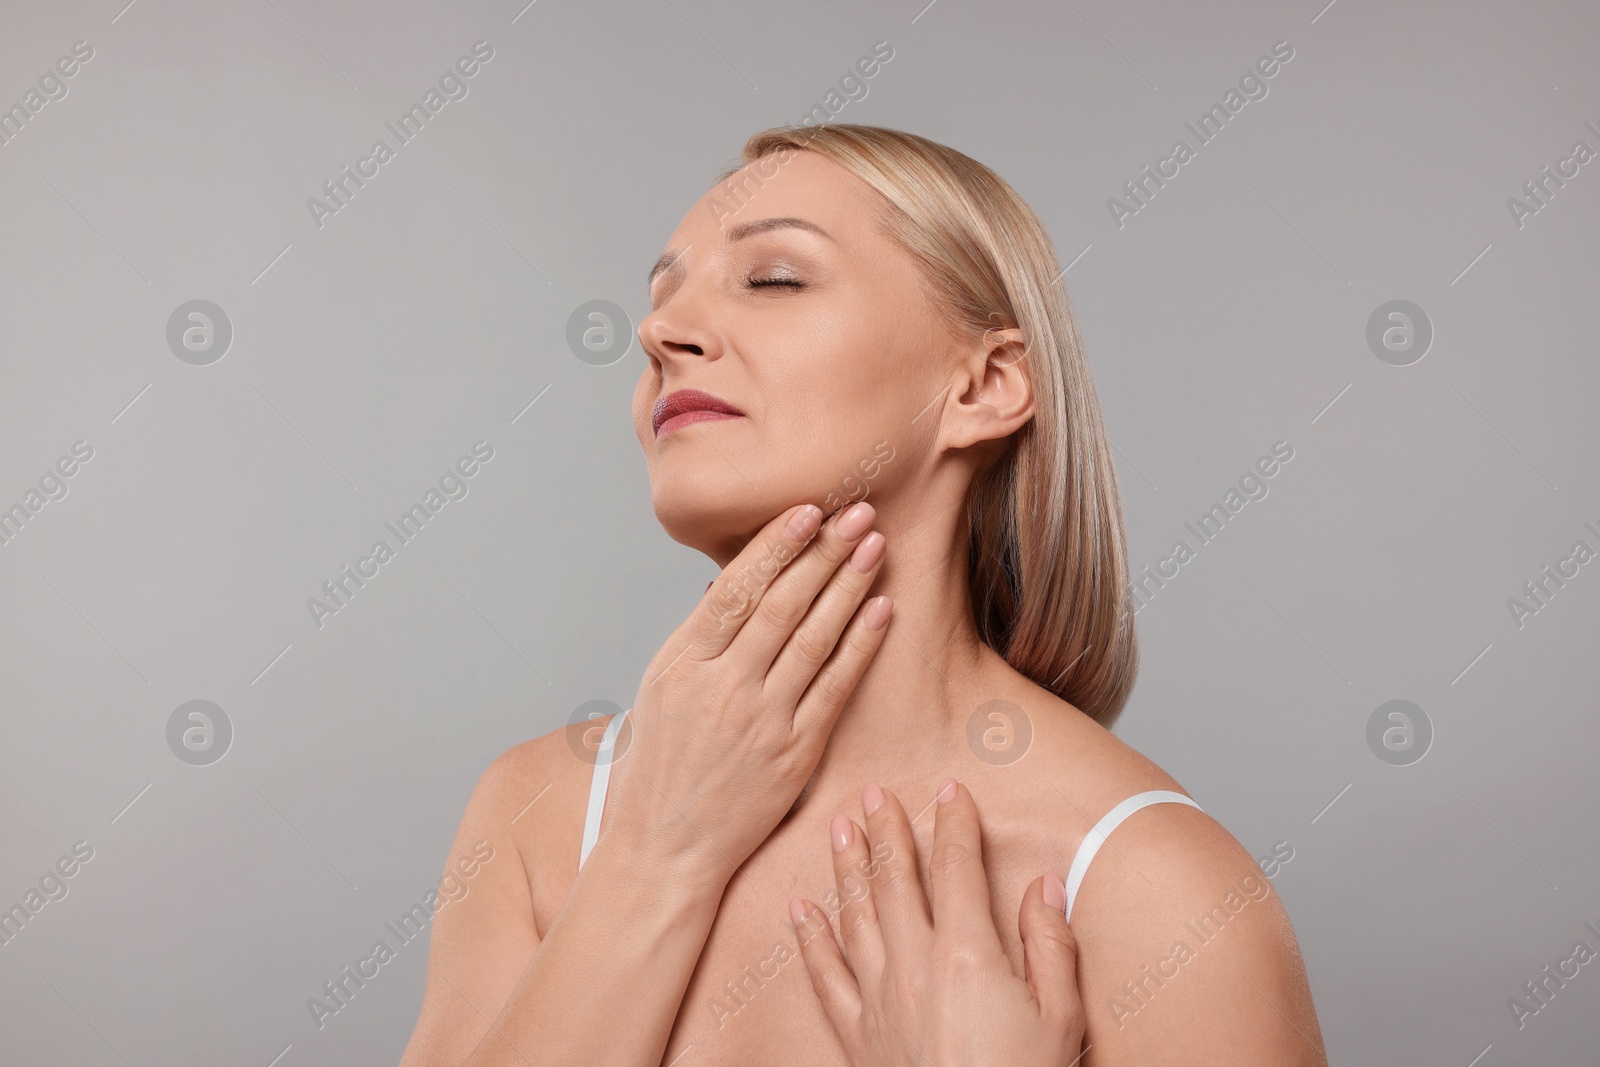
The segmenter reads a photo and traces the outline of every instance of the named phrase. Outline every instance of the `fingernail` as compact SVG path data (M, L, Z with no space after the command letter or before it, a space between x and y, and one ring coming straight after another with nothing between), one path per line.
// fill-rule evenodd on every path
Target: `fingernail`
M875 509L863 500L856 503L846 510L837 522L836 529L837 534L846 540L851 540L863 533L871 524L875 515Z
M936 797L939 804L947 803L954 797L955 793L956 780L952 777L946 779L939 787Z
M820 526L822 515L821 509L811 504L806 504L797 511L786 527L786 533L793 540L802 541L811 537Z
M1043 888L1043 895L1045 903L1053 909L1064 911L1065 907L1065 887L1062 878L1053 872L1049 872L1044 875Z
M804 924L805 918L805 909L802 901L798 898L792 898L789 904L789 913L793 924L798 927Z
M874 531L861 541L850 557L850 566L859 573L865 573L875 565L882 554L886 539L880 532Z
M870 816L884 804L884 795L880 787L874 783L870 783L863 788L862 802L865 815Z
M838 814L833 817L830 826L830 837L834 853L841 852L847 848L850 840L851 826L849 819L843 814Z
M893 600L887 595L880 595L869 602L866 610L863 615L863 623L867 629L875 631L881 629L886 625L892 610Z

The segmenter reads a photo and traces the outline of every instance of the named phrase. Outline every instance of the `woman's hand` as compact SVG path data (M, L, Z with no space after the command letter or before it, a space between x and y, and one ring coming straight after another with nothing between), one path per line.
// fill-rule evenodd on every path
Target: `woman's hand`
M824 523L822 510L811 503L787 510L763 528L717 578L687 620L672 634L651 662L619 736L606 813L607 834L619 834L633 862L666 867L664 873L718 891L783 818L814 771L838 715L885 636L891 604L887 595L860 605L882 564L885 541L881 532L867 533L876 512L863 501L845 508Z
M932 916L919 881L911 826L898 800L871 784L862 792L867 833L842 814L833 819L830 835L840 896L847 900L839 914L843 955L825 916L811 902L791 901L790 910L813 987L853 1067L1067 1065L1077 1063L1086 1022L1076 983L1076 942L1064 915L1064 886L1054 873L1034 880L1023 895L1018 924L1024 948L1025 976L1016 976L992 922L977 810L969 792L951 778L939 790L931 870Z

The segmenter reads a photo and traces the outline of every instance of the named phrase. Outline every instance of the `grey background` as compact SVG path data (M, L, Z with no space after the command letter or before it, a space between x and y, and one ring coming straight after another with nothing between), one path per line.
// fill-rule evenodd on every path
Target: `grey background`
M594 298L646 313L645 272L684 213L753 130L798 120L879 39L895 54L838 120L897 126L952 145L995 167L1031 202L1057 242L1118 459L1135 564L1152 564L1279 439L1296 450L1269 487L1139 612L1144 671L1117 733L1168 769L1257 856L1285 840L1296 856L1273 880L1294 919L1333 1062L1512 1065L1595 1061L1600 963L1588 966L1519 1032L1506 1002L1600 923L1595 669L1600 563L1591 563L1520 629L1506 601L1600 523L1593 326L1600 163L1589 164L1519 229L1505 202L1600 123L1599 8L1569 2L1051 3L719 4L704 0L427 4L112 2L5 6L0 18L0 106L10 107L79 39L96 54L0 154L4 389L0 391L0 505L11 507L79 439L95 455L0 553L0 906L10 908L79 839L95 856L0 954L0 1061L10 1064L392 1064L415 1023L428 950L413 942L319 1032L305 1002L435 884L471 786L493 757L597 698L630 704L644 664L716 572L657 525L627 407L643 355L594 368L566 348L568 314ZM1105 204L1281 39L1296 51L1257 99L1120 230ZM315 627L305 604L481 438L495 457L338 615ZM495 57L320 230L305 204L481 38ZM1367 317L1391 298L1419 303L1436 331L1425 359L1395 368L1366 347ZM168 315L194 298L221 305L235 332L224 359L191 367L166 347ZM1368 716L1397 697L1418 703L1436 733L1424 760L1392 767L1368 749ZM194 767L167 748L168 716L195 698L222 706L235 733L223 760Z

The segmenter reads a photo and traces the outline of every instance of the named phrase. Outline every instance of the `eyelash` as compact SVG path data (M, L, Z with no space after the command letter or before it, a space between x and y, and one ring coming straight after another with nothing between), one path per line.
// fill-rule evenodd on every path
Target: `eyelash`
M797 279L776 277L772 278L761 278L749 277L745 280L747 288L779 287L789 287L797 290L805 288L805 283Z

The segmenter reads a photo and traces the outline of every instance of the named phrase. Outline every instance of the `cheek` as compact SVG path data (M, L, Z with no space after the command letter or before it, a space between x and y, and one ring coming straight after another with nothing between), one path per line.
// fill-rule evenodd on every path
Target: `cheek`
M769 449L770 462L783 466L794 489L810 496L828 512L878 491L881 478L865 476L865 471L881 472L881 464L874 465L874 445L892 436L904 439L904 433L891 433L896 404L884 395L884 386L833 389L825 396L814 394L785 413L778 429L779 443Z
M928 406L939 394L942 383L934 383L931 346L924 348L922 332L912 327L902 331L879 316L833 332L793 374L774 384L775 394L789 399L773 410L781 420L784 437L811 454L787 458L798 469L812 470L830 487L837 490L846 478L860 477L864 466L871 470L875 457L911 447L913 434L925 432L937 423L937 410Z

